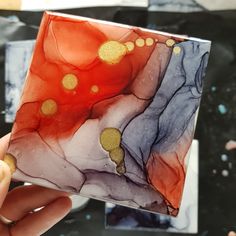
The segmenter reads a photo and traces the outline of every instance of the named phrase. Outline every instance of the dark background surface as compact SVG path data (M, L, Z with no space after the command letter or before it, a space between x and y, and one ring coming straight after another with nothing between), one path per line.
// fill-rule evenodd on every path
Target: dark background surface
M165 31L173 33L184 34L211 40L213 42L207 74L205 80L204 92L201 105L195 138L199 139L200 144L199 195L199 236L206 236L210 235L219 236L227 235L228 230L236 230L236 150L225 151L225 143L231 139L236 140L236 11L212 12L186 13L171 13L151 12L141 9L109 7L110 8L99 8L77 9L61 11L77 15L85 16L102 19ZM171 234L161 232L157 233L137 231L104 230L104 203L99 201L91 200L86 208L80 212L71 214L49 231L45 236L75 236L79 235L114 236L123 235L121 236L161 235L163 236ZM4 45L6 41L10 41L26 39L34 39L37 34L37 28L41 20L42 13L6 11L0 11L0 16L8 17L14 15L18 16L21 22L26 24L7 21L0 17L0 110L4 111L4 56L5 50ZM4 113L0 118L0 135L3 135L10 131L12 125L4 123ZM221 158L222 153L228 155L228 161L223 162ZM222 175L222 170L227 170L229 174L227 177ZM219 105L224 106L225 110L224 113L219 109Z

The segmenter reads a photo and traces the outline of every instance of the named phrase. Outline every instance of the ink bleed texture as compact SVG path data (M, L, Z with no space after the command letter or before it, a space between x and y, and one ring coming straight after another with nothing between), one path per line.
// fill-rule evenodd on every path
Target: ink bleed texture
M195 119L202 91L202 85L210 49L210 41L194 39L117 24L62 14L46 12L43 17L30 66L13 127L10 144L5 158L15 164L14 179L25 181L44 186L80 194L89 197L144 210L176 216L179 211L187 167L189 148L193 139Z

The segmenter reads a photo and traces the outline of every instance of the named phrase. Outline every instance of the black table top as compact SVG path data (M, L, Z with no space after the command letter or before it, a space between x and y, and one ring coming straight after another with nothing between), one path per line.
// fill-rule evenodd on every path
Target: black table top
M195 137L199 140L200 147L199 180L199 231L198 235L204 236L209 235L227 235L227 231L236 230L236 187L235 183L236 177L236 150L225 150L225 144L230 140L236 140L236 20L236 11L209 12L187 13L174 13L148 12L143 9L121 8L105 8L78 9L63 11L68 13L103 19L166 31L173 33L184 34L211 40L213 44L206 76L204 90ZM91 200L86 208L80 212L71 214L48 232L45 236L103 235L103 236L114 235L130 235L147 235L171 235L167 233L157 233L137 231L130 232L126 231L104 230L104 203L95 200ZM0 16L4 16L17 15L21 21L26 23L26 25L13 24L4 26L4 20L0 18L0 91L0 102L1 110L4 110L4 42L10 40L35 39L37 32L37 26L39 25L42 13L0 11ZM2 135L10 131L12 124L5 124L3 115L0 118L0 134ZM222 161L222 153L227 155L227 161Z

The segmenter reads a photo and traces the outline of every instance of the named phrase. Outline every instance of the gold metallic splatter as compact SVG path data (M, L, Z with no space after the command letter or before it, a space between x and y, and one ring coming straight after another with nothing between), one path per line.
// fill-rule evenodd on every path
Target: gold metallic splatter
M94 93L98 93L99 91L99 87L97 85L93 85L91 88L91 92Z
M116 163L118 165L122 164L120 163L124 161L124 158L125 154L123 149L119 147L117 148L116 148L111 151L110 151L109 155L112 161Z
M125 165L123 161L121 164L116 167L116 171L121 175L123 175L126 171Z
M140 38L138 38L138 40L137 38L135 42L136 46L141 47L143 47L145 43L144 39Z
M12 175L16 170L16 158L12 155L8 153L6 154L5 155L3 160L9 167Z
M64 88L69 90L73 90L77 87L78 83L78 78L73 74L68 74L64 76L62 80L62 84Z
M57 103L52 99L48 99L44 101L41 106L41 111L44 115L49 116L55 114L57 111Z
M119 147L120 146L121 138L121 134L119 130L115 128L105 128L102 132L100 136L100 142L105 151L110 151L114 149Z
M133 51L135 45L133 44L135 43L128 41L130 42L126 42L125 45L127 48L129 52Z
M145 42L147 46L152 46L154 44L154 40L151 38L146 38Z
M179 54L181 51L181 47L177 46L176 45L173 49L174 54Z
M116 64L120 62L122 58L126 55L127 51L127 47L123 44L117 41L108 41L101 45L98 51L98 55L101 60L109 64Z
M166 44L168 47L172 47L175 43L176 42L172 39L168 39L166 42Z

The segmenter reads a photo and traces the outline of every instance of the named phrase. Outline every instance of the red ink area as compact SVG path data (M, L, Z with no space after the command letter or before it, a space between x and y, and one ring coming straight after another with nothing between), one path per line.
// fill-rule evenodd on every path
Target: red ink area
M115 38L123 43L130 41L134 42L137 38L141 37L145 39L149 34L151 37L155 34L129 29L125 29L115 26L111 26L107 27L113 36L109 39L107 30L106 34L100 30L101 26L97 28L95 23L91 24L87 21L65 19L58 16L51 17L45 14L41 26L36 45L35 51L22 98L22 104L18 112L15 128L15 133L24 129L30 129L38 131L42 136L60 136L67 137L74 133L90 116L91 110L94 105L102 100L116 96L123 93L130 93L130 86L138 73L146 64L155 46L155 42L152 46L135 47L133 51L124 56L118 64L110 65L102 61L98 57L98 48L105 42ZM46 99L53 99L57 105L57 112L49 116L42 115L39 108ZM72 91L65 89L62 85L62 79L67 74L74 74L78 79L78 86ZM163 36L159 36L161 41L169 39ZM91 87L96 86L95 92ZM159 35L154 35L157 39Z
M183 161L179 161L180 157L175 153L169 153L162 155L157 154L159 153L152 153L149 159L146 167L148 172L149 179L151 183L157 190L163 194L167 201L167 204L170 204L170 209L176 209L172 213L172 215L176 215L178 211L180 202L182 195L185 178L185 172L183 168L184 164Z

